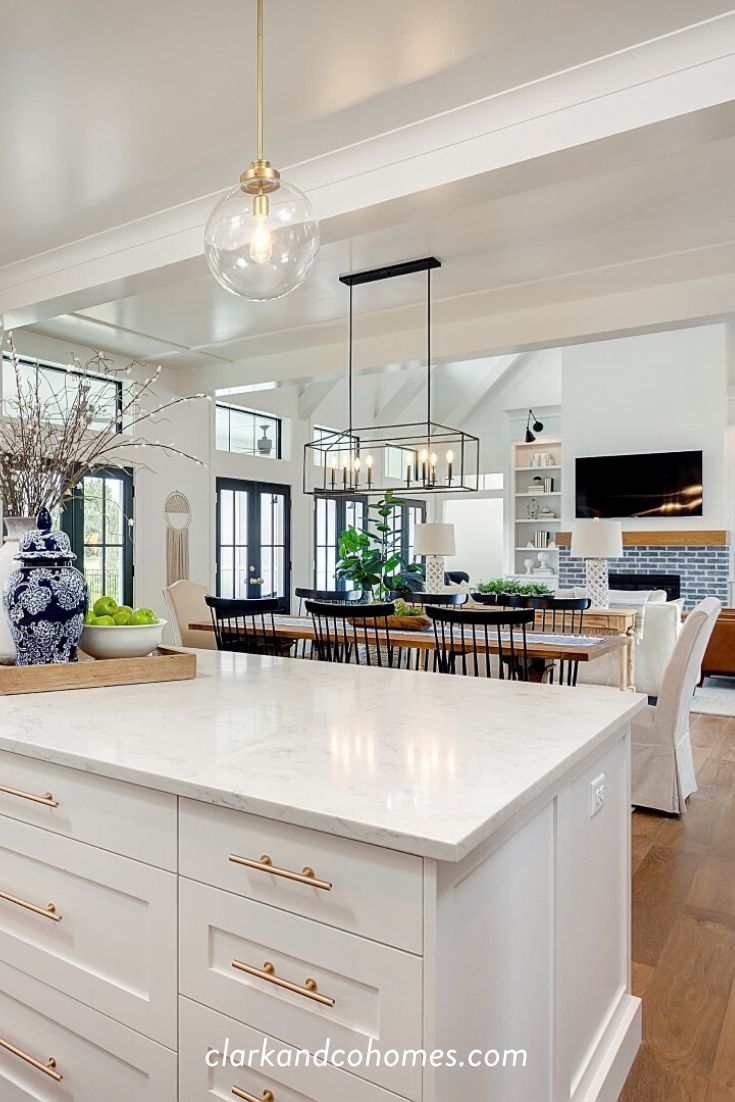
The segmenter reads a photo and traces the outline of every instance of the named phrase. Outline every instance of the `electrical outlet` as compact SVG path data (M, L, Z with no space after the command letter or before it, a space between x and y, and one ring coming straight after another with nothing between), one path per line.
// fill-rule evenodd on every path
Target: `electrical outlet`
M601 811L605 803L607 793L606 788L606 774L601 773L590 782L589 789L589 816L593 817Z

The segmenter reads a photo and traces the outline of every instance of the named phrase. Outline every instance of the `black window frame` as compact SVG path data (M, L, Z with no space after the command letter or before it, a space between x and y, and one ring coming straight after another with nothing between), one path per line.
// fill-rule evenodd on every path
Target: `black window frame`
M129 522L134 520L134 505L135 493L133 469L105 466L95 468L86 473L84 477L120 481L122 486L123 534L121 544L111 543L106 539L106 533L103 526L102 559L102 577L105 578L106 547L121 547L123 583L122 603L134 607L134 580L135 574L133 530ZM80 482L62 508L61 517L61 527L69 536L72 548L77 557L75 566L84 573L85 548L84 533L84 505L83 482ZM103 498L102 514L104 526L105 507Z
M226 477L216 477L216 516L215 533L216 589L217 596L221 596L222 556L221 491L226 490L248 493L248 514L247 523L248 533L259 530L260 514L260 493L277 495L284 497L284 593L279 599L279 611L289 614L290 610L292 561L291 556L291 484L284 484ZM260 538L256 547L248 543L250 565L255 568L252 572L256 577L260 576L262 568ZM261 594L261 587L248 581L247 598L259 598Z
M217 437L217 410L228 410L227 436L228 440L227 454L246 455L262 458L279 460L283 459L282 439L283 435L283 420L276 415L222 402L215 402L215 444L216 450L223 450L216 447ZM231 446L231 425L233 412L239 416L251 417L253 421L253 432L254 448L252 452L238 450L234 452ZM259 421L266 421L272 423L275 427L275 454L264 455L257 450L257 433L256 429Z
M18 355L17 360L20 366L32 368L38 371L60 375L73 376L77 378L87 378L104 383L115 390L115 417L114 430L116 434L122 434L124 428L122 423L123 403L123 384L121 380L110 378L104 374L88 373L42 360L33 359L23 355ZM12 357L3 351L0 363L12 363ZM3 402L7 399L3 393L2 398ZM95 431L92 425L90 431Z
M318 549L322 547L330 548L331 544L318 544L318 522L317 518L318 502L332 500L336 502L335 524L334 565L339 561L338 547L340 534L347 527L346 514L347 502L361 503L366 509L370 499L365 495L356 494L348 495L326 493L314 494L313 529L313 579L315 588L331 588L318 585ZM410 525L409 520L411 510L417 511L420 518L417 522L422 523L426 521L427 503L420 499L413 499L395 507L399 515L400 537L400 554L408 566L413 561L423 561L423 559L409 558L409 549ZM348 587L345 579L335 577L335 589L344 590Z

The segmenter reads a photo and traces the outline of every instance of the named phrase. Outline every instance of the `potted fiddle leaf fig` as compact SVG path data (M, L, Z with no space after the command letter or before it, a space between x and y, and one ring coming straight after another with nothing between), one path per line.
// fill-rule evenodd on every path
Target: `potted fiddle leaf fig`
M397 589L401 574L422 574L422 567L418 564L407 564L401 554L401 536L392 523L395 510L405 502L389 490L379 501L367 505L365 525L362 529L351 525L340 534L338 546L339 559L336 568L337 577L354 583L367 598L379 601L387 599L392 591Z

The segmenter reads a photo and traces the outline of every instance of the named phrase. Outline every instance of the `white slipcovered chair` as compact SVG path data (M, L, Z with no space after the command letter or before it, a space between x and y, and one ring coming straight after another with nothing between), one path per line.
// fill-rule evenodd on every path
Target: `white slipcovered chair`
M632 725L632 801L634 805L679 814L686 812L686 799L697 787L689 730L690 708L695 687L699 681L701 664L721 606L720 600L709 596L694 608L686 619L664 674L656 706L649 706L634 719Z
M205 599L209 591L206 587L187 580L180 580L162 590L170 616L170 620L176 645L202 649L216 649L216 641L213 633L189 629L189 624L195 622L209 622L211 618L210 611L206 604Z

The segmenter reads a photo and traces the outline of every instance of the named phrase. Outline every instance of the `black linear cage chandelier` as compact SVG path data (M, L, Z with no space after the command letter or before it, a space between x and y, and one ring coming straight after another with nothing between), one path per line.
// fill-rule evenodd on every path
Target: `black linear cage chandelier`
M321 437L306 444L304 450L303 487L306 494L343 496L368 495L382 496L389 490L403 495L410 494L477 492L479 485L479 438L466 432L432 421L431 302L431 271L442 266L437 258L429 257L341 276L339 280L349 288L348 409L348 428L343 431L324 432ZM384 426L355 426L353 414L353 288L358 285L394 278L426 271L427 289L426 323L427 327L427 420Z

